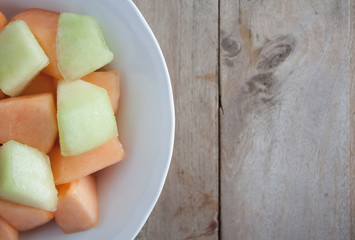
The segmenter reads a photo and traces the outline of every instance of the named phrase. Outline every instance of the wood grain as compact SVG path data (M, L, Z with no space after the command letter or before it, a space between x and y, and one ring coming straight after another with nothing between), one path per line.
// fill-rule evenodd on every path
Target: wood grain
M142 0L134 0L156 34L166 58L172 79L177 114L176 143L172 164L163 193L151 216L137 239L218 239L218 229L222 239L355 239L355 93L354 74L355 0L333 0L293 1L289 0L251 1L246 0L190 1L157 0L149 3ZM220 131L221 170L220 197L220 214L218 223L218 131ZM220 61L220 96L218 96L218 60ZM220 97L220 129L218 129L218 97ZM218 35L220 51L218 59ZM220 29L218 22L220 15Z
M176 124L175 147L170 170L161 196L149 219L136 239L217 239L218 231L217 217L218 213L218 81L217 77L218 65L218 0L198 0L192 1L158 0L153 1L135 0L136 4L150 25L158 40L165 56L170 73L174 93L176 116Z
M350 3L350 41L349 39L350 45L349 53L350 57L350 78L351 82L350 91L350 98L349 119L350 123L349 150L349 181L350 187L349 185L350 190L349 192L350 196L349 200L350 222L350 232L351 236L350 239L355 239L355 39L355 1L351 0Z
M349 144L349 89L350 83L349 68L349 1L317 0L312 1L304 0L297 1L273 0L240 1L220 0L221 76L221 175L221 239L349 239L350 233L348 166Z

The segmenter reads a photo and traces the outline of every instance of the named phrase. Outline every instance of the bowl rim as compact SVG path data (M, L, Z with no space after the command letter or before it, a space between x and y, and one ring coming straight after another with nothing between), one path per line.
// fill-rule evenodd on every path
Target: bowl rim
M138 8L132 0L104 0L99 2L102 4L107 3L122 3L132 10L132 15L142 27L150 42L151 39L151 50L155 52L156 56L154 59L160 70L159 70L162 81L166 84L164 91L166 90L166 97L163 99L167 101L166 117L167 121L171 127L166 131L167 135L166 139L167 139L166 145L164 144L166 151L162 159L159 172L160 178L157 178L154 182L155 186L151 190L151 195L149 200L145 205L143 210L139 216L134 222L134 226L130 226L126 233L127 238L134 239L139 233L149 217L157 202L160 196L165 183L172 159L174 145L175 131L175 115L174 100L171 81L167 65L161 49L157 40L153 32L147 22ZM118 235L113 235L112 239L118 239ZM11 4L15 4L19 1L11 1ZM41 0L49 3L51 0ZM52 10L52 8L47 8Z
M165 77L168 87L168 99L170 108L169 115L169 119L171 122L170 137L168 146L169 150L169 157L166 163L162 177L155 196L144 216L141 220L137 227L137 229L133 236L133 240L137 236L148 219L158 200L160 196L165 183L170 166L173 152L175 135L175 113L173 93L172 88L171 81L167 65L164 56L157 40L154 34L149 25L140 11L137 7L132 0L125 0L130 5L137 15L140 21L144 26L148 32L149 36L153 41L155 49L159 56L159 60L163 68Z

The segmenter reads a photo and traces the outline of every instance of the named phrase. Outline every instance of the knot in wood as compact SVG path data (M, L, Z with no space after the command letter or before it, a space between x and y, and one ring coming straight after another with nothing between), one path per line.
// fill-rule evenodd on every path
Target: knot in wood
M295 45L295 41L293 37L291 36L282 36L270 42L269 42L263 47L261 53L260 51L260 56L261 56L259 61L257 64L257 69L262 70L270 70L275 68L285 61L287 57L291 56L290 55L293 51Z
M237 41L232 38L233 37L227 36L229 37L224 37L221 42L221 46L227 53L228 51L228 57L234 57L238 55L240 53L241 49L241 44Z

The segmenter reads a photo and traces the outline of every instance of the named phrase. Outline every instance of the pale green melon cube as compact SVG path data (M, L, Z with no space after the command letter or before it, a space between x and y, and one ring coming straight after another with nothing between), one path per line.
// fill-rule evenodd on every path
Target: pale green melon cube
M20 204L51 211L55 211L57 207L57 191L55 186L51 169L49 157L43 153L36 149L11 140L4 144L0 149L0 198Z
M113 57L113 53L109 49L105 41L99 25L95 18L91 16L82 15L70 13L61 13L59 19L56 41L57 57L59 70L65 80L76 80L98 69L112 61Z
M49 60L25 22L21 20L17 20L9 23L0 33L0 89L6 94L10 96L16 96L24 89L33 77L49 64Z
M106 90L90 83L80 80L73 81L61 81L58 86L57 99L57 114L61 153L64 156L78 155L97 147L105 143L111 139L118 136L117 126L116 121L110 100Z

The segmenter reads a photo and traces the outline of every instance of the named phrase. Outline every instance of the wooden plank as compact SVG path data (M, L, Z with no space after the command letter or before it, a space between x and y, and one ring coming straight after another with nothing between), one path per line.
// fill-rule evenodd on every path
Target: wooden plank
M175 100L176 118L176 132L174 154L171 166L163 192L152 214L137 239L195 239L200 237L204 239L217 239L218 231L217 217L218 213L218 84L217 80L218 60L218 0L198 0L192 1L158 0L154 1L134 0L152 28L159 42L166 59L172 81Z
M294 1L290 0L248 1L221 0L220 12L221 20L221 53L220 57L221 69L221 138L221 239L350 239L350 230L348 167L349 143L349 88L350 84L349 67L349 0L306 0Z
M349 51L350 59L350 79L351 83L350 90L350 104L349 113L350 129L349 133L350 133L349 139L350 137L349 166L349 180L350 190L349 192L350 196L349 200L350 212L350 232L351 236L350 239L355 239L355 40L354 42L355 36L355 0L351 0L350 3L350 47Z

